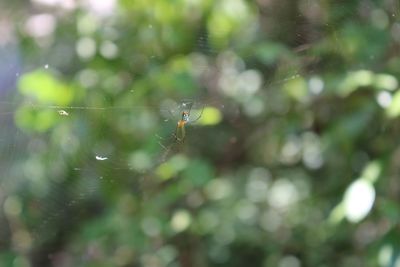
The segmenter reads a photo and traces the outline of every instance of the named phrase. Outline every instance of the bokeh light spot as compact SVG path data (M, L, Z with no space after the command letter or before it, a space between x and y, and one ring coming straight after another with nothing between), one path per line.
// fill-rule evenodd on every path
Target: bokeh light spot
M347 189L344 196L345 214L346 218L351 222L355 223L360 221L366 217L372 208L375 200L375 192L374 188L371 183L362 179L358 179L351 184Z

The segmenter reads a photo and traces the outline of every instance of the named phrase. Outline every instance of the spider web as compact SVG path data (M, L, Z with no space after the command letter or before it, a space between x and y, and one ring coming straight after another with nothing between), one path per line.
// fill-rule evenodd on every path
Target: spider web
M130 193L139 196L141 206L158 190L151 177L155 175L159 166L178 155L194 155L203 151L202 146L208 146L203 143L202 136L207 131L206 127L188 125L188 138L184 148L180 148L171 137L174 132L182 110L183 99L159 99L157 105L123 106L87 106L75 105L67 106L30 104L32 110L50 110L59 115L58 129L62 129L62 124L70 125L59 131L59 139L50 141L58 145L56 158L47 159L47 164L38 169L35 161L46 157L46 141L50 136L46 133L26 133L16 126L14 117L21 99L16 91L2 93L2 99L7 99L0 102L0 144L1 158L0 203L6 202L11 211L21 209L21 199L15 196L20 194L29 195L35 200L31 204L36 211L37 217L32 219L32 242L36 244L48 244L49 254L62 237L58 234L73 234L78 227L80 217L90 219L103 211L106 200L117 197L106 188L111 188L122 181ZM286 25L269 25L275 34L275 38L290 44L291 52L298 56L296 62L287 61L279 66L271 66L271 74L263 73L263 80L259 90L269 91L279 89L285 84L300 77L308 78L318 75L321 57L318 53L319 39L330 39L322 33L329 32L334 38L338 53L344 45L335 32L339 30L337 25L320 24L321 29L316 28L300 13L294 13L293 20L289 18ZM237 48L229 48L222 56L217 50L210 48L209 36L204 32L197 37L195 55L206 55L217 62L210 71L206 69L210 66L200 60L195 70L199 72L212 72L208 77L223 71L214 66L232 63L238 65L239 72L248 68L257 70L257 63L253 60L251 55L241 58L233 52ZM236 123L250 107L244 102L239 101L241 96L222 97L220 93L208 91L205 95L191 100L196 104L192 116L196 118L202 105L217 108L227 123ZM0 234L0 240L7 240L11 230L8 221L11 219L0 212ZM18 78L23 72L14 67L0 73L7 79ZM355 11L341 10L339 3L334 6L342 16L352 16ZM304 9L315 7L313 1L302 1ZM288 37L291 27L298 24L296 33ZM325 68L336 67L338 62L324 63ZM143 140L147 136L152 136L146 144L141 144L136 140ZM137 124L145 125L139 132L131 126ZM50 69L53 67L45 62L40 68ZM114 129L109 126L116 122L118 128ZM135 143L128 142L134 134ZM8 81L3 88L11 88ZM51 229L59 225L64 229ZM267 102L267 108L275 104ZM8 245L0 242L0 248ZM236 124L239 129L244 130L240 124ZM41 180L42 176L47 177L45 181ZM130 148L123 147L128 143ZM283 107L279 107L273 107L278 110ZM221 136L225 135L221 129ZM141 93L135 91L131 94Z

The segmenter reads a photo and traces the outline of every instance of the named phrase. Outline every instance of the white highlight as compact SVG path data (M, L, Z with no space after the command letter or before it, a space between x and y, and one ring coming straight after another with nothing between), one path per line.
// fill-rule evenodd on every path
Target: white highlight
M63 116L67 116L70 114L64 110L60 110L58 111L59 115Z
M283 211L290 207L292 205L296 203L299 199L300 198L298 190L294 184L288 180L286 179L280 179L276 181L275 181L271 188L270 187L270 192L268 196L268 201L271 206L279 210Z
M390 261L393 254L393 248L391 245L387 244L383 245L380 250L378 255L378 259L379 265L383 267L385 266L389 266ZM393 265L396 266L398 265Z
M385 91L380 91L376 98L376 99L378 103L382 108L386 108L391 104L392 100L392 96L389 92Z
M373 204L375 200L375 192L374 188L370 182L360 179L358 179L351 184L347 189L344 198L345 215L347 219L351 222L355 223L360 221L366 217L372 208Z
M118 48L113 42L109 41L105 41L105 42L101 44L100 48L100 52L102 56L108 59L112 59L116 57L118 54Z
M67 10L71 10L76 8L76 1L74 0L31 0L34 4L50 6L57 6Z
M299 259L294 256L290 255L283 257L279 262L278 267L300 267L301 265L301 261L300 263Z
M171 220L171 226L174 231L179 232L183 231L189 227L191 223L191 217L189 213L185 210L179 210L174 213Z
M108 16L113 14L116 7L116 0L101 0L103 1L95 0L86 0L86 7L95 14L99 16Z
M312 93L317 95L317 94L321 93L324 87L324 83L322 79L316 76L310 78L309 83L309 88Z
M81 58L86 58L84 59L90 58L94 56L96 52L96 44L94 40L90 38L86 37L79 39L77 43L76 44L76 50L78 54Z
M108 157L96 156L96 160L103 161L108 159Z
M50 14L38 14L40 15L35 15L30 17L26 22L25 27L26 32L31 36L34 37L44 37L50 35L54 32L56 25L56 20L54 16Z

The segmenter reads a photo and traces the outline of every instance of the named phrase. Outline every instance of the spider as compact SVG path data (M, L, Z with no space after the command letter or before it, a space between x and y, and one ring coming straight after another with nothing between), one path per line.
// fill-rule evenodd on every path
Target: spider
M201 118L202 115L204 110L204 105L199 115L196 119L192 120L190 120L190 114L193 104L194 103L184 103L183 106L188 106L188 110L182 112L182 116L180 120L178 121L174 136L175 137L175 141L179 142L183 142L185 139L186 134L185 129L185 125L189 123L193 123L197 121Z

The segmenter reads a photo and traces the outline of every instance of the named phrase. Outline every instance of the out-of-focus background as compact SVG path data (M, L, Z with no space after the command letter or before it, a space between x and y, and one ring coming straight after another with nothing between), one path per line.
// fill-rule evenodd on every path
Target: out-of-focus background
M255 1L237 0L130 0L1 0L0 6L0 266L27 267L66 266L147 266L151 267L264 266L292 267L309 266L371 266L400 267L400 126L400 95L398 80L400 73L400 3L396 0L259 0ZM177 123L183 111L191 111L184 142L175 141L174 135Z

